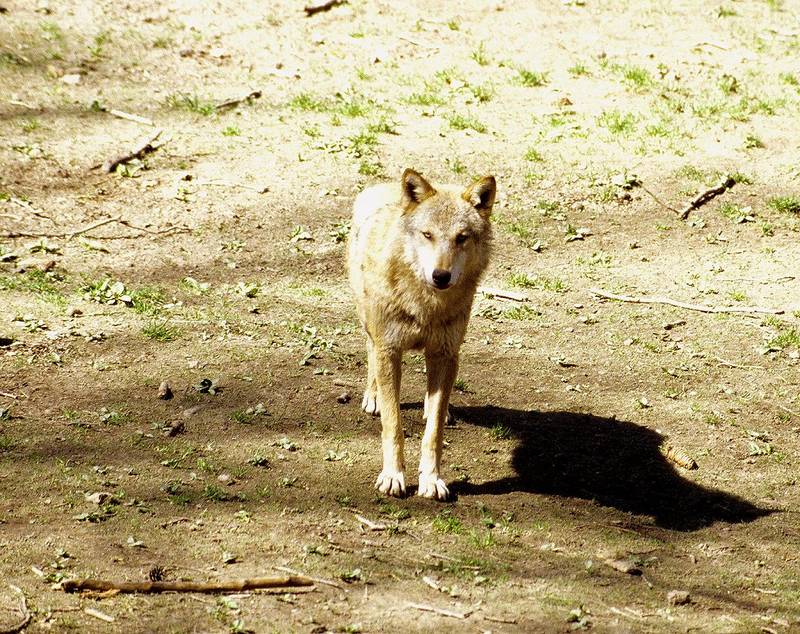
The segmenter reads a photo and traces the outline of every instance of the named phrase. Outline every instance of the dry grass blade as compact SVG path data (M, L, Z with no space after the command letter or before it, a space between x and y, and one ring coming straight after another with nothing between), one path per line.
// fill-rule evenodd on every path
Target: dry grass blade
M427 605L414 603L408 603L406 607L410 608L433 613L446 617L464 620L472 614L472 611L458 612Z
M602 298L631 303L652 304L662 304L690 310L708 313L750 313L783 314L786 312L782 309L775 309L751 306L708 306L683 302L666 297L654 296L629 296L610 293L593 287L590 292L597 296Z

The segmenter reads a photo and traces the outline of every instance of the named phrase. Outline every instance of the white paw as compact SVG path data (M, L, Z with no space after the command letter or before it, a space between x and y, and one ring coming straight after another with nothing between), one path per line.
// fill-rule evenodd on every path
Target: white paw
M378 491L384 494L395 497L403 497L406 493L406 489L403 471L382 471L376 480L375 487Z
M363 397L361 406L363 411L369 414L374 415L380 415L380 409L378 403L377 395L375 393L365 392Z
M422 497L444 501L448 499L450 495L449 490L444 481L434 474L420 474L419 479L419 485L417 495Z

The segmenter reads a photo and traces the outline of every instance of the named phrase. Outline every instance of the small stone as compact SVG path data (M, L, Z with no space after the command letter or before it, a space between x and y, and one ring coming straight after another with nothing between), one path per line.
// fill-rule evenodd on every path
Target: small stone
M167 381L162 381L159 386L158 391L158 398L164 400L169 400L173 398L173 393L169 384Z
M344 404L348 403L351 399L350 393L344 392L338 396L336 401L340 403L340 404Z
M185 425L183 421L173 421L166 430L165 433L168 437L173 437L182 433L185 431Z
M217 478L218 482L222 483L223 484L230 485L234 484L234 480L230 475L226 473L221 473Z
M73 306L68 309L66 315L71 318L80 316L84 313L83 312L82 310L78 308Z
M667 601L669 605L674 606L689 604L692 600L688 591L680 590L673 590L668 592L667 597Z

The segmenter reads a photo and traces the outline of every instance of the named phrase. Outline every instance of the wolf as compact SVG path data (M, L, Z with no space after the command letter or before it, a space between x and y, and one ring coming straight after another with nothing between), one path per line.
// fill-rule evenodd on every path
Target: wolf
M483 177L465 188L431 183L413 169L405 169L399 183L378 184L362 191L355 199L348 253L349 280L356 300L358 314L367 336L368 371L361 409L381 417L383 466L374 486L382 493L400 498L406 494L403 429L401 425L399 401L402 353L416 348L424 351L427 377L427 390L424 401L425 432L422 438L417 495L444 501L451 495L441 476L443 433L452 386L457 375L459 350L463 341L478 283L489 261L492 239L490 216L497 192L494 176Z

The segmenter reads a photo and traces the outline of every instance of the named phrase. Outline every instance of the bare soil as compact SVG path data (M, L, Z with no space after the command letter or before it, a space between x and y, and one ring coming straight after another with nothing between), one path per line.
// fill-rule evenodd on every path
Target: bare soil
M800 107L800 3L790 0L709 3L628 1L348 2L307 18L301 2L0 1L0 564L0 631L23 623L20 588L31 618L26 631L178 632L477 631L800 632L800 575L797 467L800 462L800 169L797 124ZM465 342L446 449L446 476L457 498L451 503L377 497L372 486L380 467L379 422L358 409L365 367L363 342L344 275L343 258L352 198L367 184L396 177L411 166L435 181L464 183L485 173L497 176L496 251L485 286L525 293L526 303L481 295ZM63 578L145 580L155 569L167 578L202 581L282 574L280 566L329 581L304 594L75 596L57 588ZM403 392L409 464L414 464L422 430L423 359L407 356ZM592 288L638 297L661 296L705 306L762 308L781 312L708 313L662 305L601 300ZM165 145L108 175L99 166L160 130ZM737 184L680 220L675 211L728 173ZM110 109L149 118L154 125L117 118ZM221 110L214 106L256 91L261 95ZM688 604L671 605L672 590L688 591ZM157 398L162 380L171 384L172 400Z

